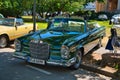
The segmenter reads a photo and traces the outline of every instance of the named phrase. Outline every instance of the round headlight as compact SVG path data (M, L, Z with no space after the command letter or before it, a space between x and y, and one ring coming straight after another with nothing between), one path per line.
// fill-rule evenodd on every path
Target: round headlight
M69 52L70 54L69 48L67 46L63 45L61 48L61 57L65 59L68 59L70 57Z
M16 51L20 51L21 49L21 42L20 41L16 39L14 43L15 45L15 49Z

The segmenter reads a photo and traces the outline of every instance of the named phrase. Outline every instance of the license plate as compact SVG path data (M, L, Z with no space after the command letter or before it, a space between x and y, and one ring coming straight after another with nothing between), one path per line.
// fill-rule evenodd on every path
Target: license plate
M27 60L28 62L33 63L45 65L45 60L37 59L29 57Z

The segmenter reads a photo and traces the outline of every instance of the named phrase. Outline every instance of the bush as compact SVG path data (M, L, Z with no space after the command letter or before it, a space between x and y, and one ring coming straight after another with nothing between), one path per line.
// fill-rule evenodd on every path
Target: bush
M103 14L107 15L108 19L111 19L114 14L116 14L120 13L120 12L111 12L105 11L97 12L97 13L94 11L86 11L82 10L82 11L75 12L74 15L81 16L81 17L88 16L86 17L92 20L98 20L98 16L102 14Z
M98 17L100 14L104 14L107 15L108 19L112 19L111 18L113 14L110 12L100 11L102 12L98 12L97 15Z
M95 11L91 11L85 10L87 11L83 10L81 11L75 12L74 15L82 17L89 19L93 18L91 19L95 18L91 15L96 14L95 13ZM94 16L95 16L96 15L94 15Z

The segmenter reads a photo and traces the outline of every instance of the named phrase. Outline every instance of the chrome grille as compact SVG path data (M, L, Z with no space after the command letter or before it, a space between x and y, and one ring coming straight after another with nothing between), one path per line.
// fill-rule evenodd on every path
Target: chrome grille
M49 45L46 43L42 43L36 42L38 43L34 42L30 42L30 51L31 57L45 60L48 59L49 55Z

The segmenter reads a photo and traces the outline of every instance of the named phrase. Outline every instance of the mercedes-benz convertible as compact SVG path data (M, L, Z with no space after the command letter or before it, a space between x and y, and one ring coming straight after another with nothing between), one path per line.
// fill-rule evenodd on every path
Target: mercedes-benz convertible
M47 29L42 30L31 33L25 36L19 38L15 40L15 48L14 57L16 57L24 60L30 63L40 64L42 65L46 65L46 64L62 66L71 67L75 69L78 69L81 63L82 59L82 57L86 54L96 46L99 45L100 47L102 38L105 36L105 27L93 22L87 22L86 20L71 18L54 18L48 22L48 26Z

